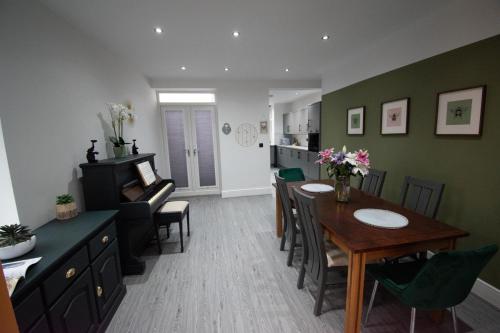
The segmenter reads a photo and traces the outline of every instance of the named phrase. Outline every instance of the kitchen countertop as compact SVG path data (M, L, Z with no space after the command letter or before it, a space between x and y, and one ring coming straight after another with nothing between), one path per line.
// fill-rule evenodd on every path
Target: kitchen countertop
M308 147L304 146L290 145L276 145L279 147L295 149L308 151Z

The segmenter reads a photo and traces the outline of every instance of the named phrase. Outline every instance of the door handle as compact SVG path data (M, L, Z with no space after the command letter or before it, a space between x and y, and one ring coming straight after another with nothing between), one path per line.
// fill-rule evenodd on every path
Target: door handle
M188 158L190 155L190 150L189 149L185 149L186 154L187 152Z
M197 153L197 148L194 148L193 151L193 155L196 155Z

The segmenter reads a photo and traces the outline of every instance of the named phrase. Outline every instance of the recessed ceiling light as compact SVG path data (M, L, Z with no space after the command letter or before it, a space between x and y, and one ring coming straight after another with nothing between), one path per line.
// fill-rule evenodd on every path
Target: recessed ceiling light
M326 34L325 33L322 37L322 40L326 41L327 40L331 37L330 36Z
M182 66L179 68L183 71L185 71L187 69L186 66Z
M224 71L228 72L229 71L229 67L226 67L225 66Z
M240 34L239 31L233 31L232 35L234 36L232 37L238 38Z
M155 27L154 30L155 33L160 35L161 34L163 33L163 29L162 28L158 26L159 27Z
M296 92L295 95L299 95L299 92Z
M284 70L285 72L289 72L289 68L285 68Z

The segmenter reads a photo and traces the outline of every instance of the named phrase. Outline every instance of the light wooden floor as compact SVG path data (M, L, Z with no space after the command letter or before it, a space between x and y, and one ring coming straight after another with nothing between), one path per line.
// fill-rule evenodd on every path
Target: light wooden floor
M177 226L172 227L174 232L169 240L164 243L164 254L158 257L153 247L147 250L144 257L147 263L147 274L125 278L128 292L108 328L108 332L310 332L342 332L345 300L345 286L340 286L327 294L323 313L319 318L312 315L315 287L308 282L305 289L299 291L296 287L298 260L292 268L285 265L286 252L279 252L279 241L274 234L274 199L269 195L263 196L223 199L215 196L190 198L191 226L191 238L186 238L184 254L179 253ZM377 298L371 320L363 332L408 332L410 310L396 302L390 295L382 293ZM460 326L462 332L500 332L500 312L473 295L457 309L458 315L463 321ZM451 320L447 317L442 325L435 326L425 313L417 313L417 332L452 332ZM367 281L367 296L371 290L371 282ZM339 282L344 279L339 274Z

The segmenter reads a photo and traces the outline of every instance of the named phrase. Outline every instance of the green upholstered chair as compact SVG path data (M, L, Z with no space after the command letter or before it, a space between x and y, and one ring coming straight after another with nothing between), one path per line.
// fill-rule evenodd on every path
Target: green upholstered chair
M403 303L411 307L411 319L410 332L414 333L416 309L435 310L451 308L455 333L457 332L455 306L462 302L469 294L480 272L498 250L498 245L491 245L475 250L442 252L435 255L428 261L417 261L394 264L387 264L367 265L366 272L375 279L375 283L366 315L365 324L366 326L379 283L383 285L386 289Z
M305 181L305 177L303 172L301 168L289 168L285 169L280 169L278 173L279 176L285 179L286 182Z

